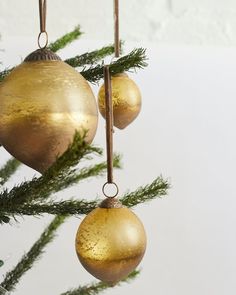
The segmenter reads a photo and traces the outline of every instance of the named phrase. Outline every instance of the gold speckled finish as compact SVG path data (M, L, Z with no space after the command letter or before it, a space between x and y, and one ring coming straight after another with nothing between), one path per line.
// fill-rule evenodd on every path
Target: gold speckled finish
M129 78L127 74L122 73L114 76L111 79L113 108L114 124L118 129L123 129L127 126L132 122L133 122L138 115L141 109L141 94L138 87L133 80ZM102 85L99 91L98 96L98 103L100 112L105 119L105 92L104 85Z
M0 85L0 141L9 153L27 165L41 172L43 172L52 165L56 158L64 152L72 141L76 130L80 131L84 129L88 130L87 141L91 142L95 135L97 127L97 120L98 116L97 111L96 101L88 82L74 69L62 61L51 61L38 61L24 62L15 68L5 80Z
M146 236L144 228L140 220L132 211L125 207L108 209L104 208L97 208L87 215L79 227L76 237L76 252L81 263L87 271L97 278L111 285L115 284L119 281L127 276L141 261L146 249Z

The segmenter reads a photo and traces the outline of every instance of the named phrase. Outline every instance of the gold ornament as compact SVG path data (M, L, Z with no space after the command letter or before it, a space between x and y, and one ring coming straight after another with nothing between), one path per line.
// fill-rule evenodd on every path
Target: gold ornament
M144 228L140 220L132 211L127 208L122 206L116 199L108 198L101 203L100 207L95 209L87 215L87 216L82 222L78 229L76 237L76 252L81 263L87 271L97 278L111 285L115 285L119 281L127 276L141 261L146 249L146 236Z
M19 160L29 166L41 172L43 172L51 166L59 155L61 155L72 141L76 130L80 132L83 129L88 130L86 141L90 143L93 139L95 135L97 127L97 110L95 98L91 89L87 81L73 68L61 60L57 55L46 49L38 49L27 57L24 62L15 68L0 85L0 142L6 149L10 153Z
M131 123L138 115L141 109L141 94L138 87L133 80L129 78L127 74L123 73L111 77L112 94L113 112L114 124L118 129L123 129ZM103 84L99 90L98 97L98 101L99 109L101 114L105 119L105 88Z

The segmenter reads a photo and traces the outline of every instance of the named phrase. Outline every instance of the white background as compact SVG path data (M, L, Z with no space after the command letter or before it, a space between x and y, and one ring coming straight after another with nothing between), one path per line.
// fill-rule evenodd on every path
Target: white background
M121 35L124 40L142 41L149 41L157 43L174 44L227 45L236 45L236 0L127 0L120 0L120 7L122 19L121 26ZM79 23L89 39L98 40L112 40L113 30L112 0L48 0L48 31L51 37L56 37L66 32ZM38 33L38 11L37 7L38 0L0 0L0 31L3 40L8 39L10 35L31 36Z
M131 284L109 290L106 294L143 294L148 291L160 295L233 295L236 291L236 256L235 252L236 242L235 227L236 223L235 178L236 150L235 127L235 99L236 95L235 82L236 55L235 48L178 46L179 42L172 38L171 45L155 44L140 40L138 44L127 40L127 49L141 45L148 49L149 67L132 76L140 87L143 95L143 105L142 112L136 121L124 131L117 130L115 134L115 150L123 154L123 170L116 172L116 179L123 191L148 183L160 174L171 179L172 187L169 196L161 200L155 200L148 204L138 206L135 210L144 223L148 237L148 246L146 255L141 265L142 273L138 279ZM70 288L89 282L94 279L79 264L74 249L74 237L81 219L71 218L61 229L56 240L48 247L44 256L30 272L25 275L14 294L19 295L33 294L38 295L60 294ZM37 238L49 221L50 217L20 219L18 224L2 226L0 230L0 259L6 260L4 267L0 268L0 276L12 267ZM16 64L28 53L34 49L35 40L34 36L23 36L15 15L11 20L16 22L15 31L4 32L1 47L6 50L0 53L4 66ZM61 194L57 198L75 197L92 199L100 194L100 189L105 179L91 180ZM105 45L109 36L97 35L97 42L89 34L60 53L63 58L69 56ZM9 186L31 177L36 173L28 167L22 167L8 183ZM94 142L98 145L104 147L104 121L100 119L99 128ZM14 15L10 7L19 1L0 1L5 10L4 23L8 13ZM88 1L82 5L87 14L91 11L92 1ZM179 9L191 2L197 3L197 1L183 1L172 1L178 3ZM9 156L2 150L0 162L4 163ZM73 28L69 18L64 15L69 30ZM222 1L215 1L215 7L222 7ZM213 10L202 2L199 1L204 9ZM223 44L219 38L213 42ZM233 1L224 1L230 5ZM138 36L138 31L131 33ZM52 39L57 35L52 32ZM98 87L93 87L96 94ZM57 8L54 0L56 16ZM62 21L57 16L57 22ZM25 21L25 28L29 27ZM36 29L31 34L36 34Z

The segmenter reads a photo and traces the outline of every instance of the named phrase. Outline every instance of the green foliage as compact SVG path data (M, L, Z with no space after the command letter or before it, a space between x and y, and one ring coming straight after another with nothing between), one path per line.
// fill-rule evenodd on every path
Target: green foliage
M3 224L9 222L10 218L19 214L15 211L17 207L21 212L25 212L26 206L29 210L27 215L28 215L34 212L34 206L37 206L38 202L44 203L46 199L56 192L73 185L86 178L102 175L106 169L106 163L102 162L88 167L82 168L78 173L76 167L79 163L81 159L84 159L94 153L100 155L102 154L102 150L89 144L84 141L86 133L82 136L76 131L73 142L68 148L63 155L58 158L54 165L47 170L43 175L37 178L35 177L30 181L26 181L19 185L14 187L10 190L5 189L0 195L0 220ZM114 156L114 168L120 168L120 156Z
M61 294L62 295L95 295L107 289L112 288L112 287L102 282L98 282L100 283L96 283L83 286L76 289L73 289ZM128 283L136 278L140 273L140 271L136 270L132 272L131 272L128 277L123 280L119 283L116 285L118 286L125 282Z
M2 287L8 291L12 291L19 280L26 271L30 269L35 261L39 259L43 252L43 250L47 244L51 242L55 236L55 232L64 221L66 217L58 216L54 218L54 219L40 237L35 243L32 247L27 254L24 255L20 261L13 270L7 273L5 277L3 282L1 283L1 287Z
M92 65L98 62L107 56L112 55L114 52L114 45L108 45L110 46L101 47L103 48L97 50L85 53L81 55L78 55L76 56L65 60L66 63L73 67L79 67L87 65Z
M139 49L135 49L130 53L120 58L116 61L110 63L109 67L110 69L110 73L113 75L127 71L141 69L147 66L147 59L145 53L145 49L141 48L137 48ZM104 65L102 64L101 64L86 70L83 70L81 73L85 79L93 83L96 83L103 78L103 69Z
M50 44L49 43L48 49L54 52L56 52L61 49L62 49L71 43L75 40L77 39L83 34L80 29L80 26L76 26L74 30L66 34L60 38Z
M16 170L17 170L21 163L17 160L13 158L7 161L7 162L1 170L0 168L0 185L2 185L10 178L12 174L14 174Z
M15 218L22 215L31 215L36 216L45 213L56 215L58 214L63 215L75 215L88 214L92 210L97 207L100 201L96 199L92 201L87 201L86 199L76 200L70 199L70 200L55 202L57 201L46 201L42 199L35 202L25 203L19 206L19 205L12 204L11 208L7 208L1 213L10 218L12 215ZM166 195L169 188L169 183L161 177L159 177L149 185L144 186L139 188L133 192L127 194L123 197L119 198L122 204L128 207L132 207L137 205L151 200L155 198L160 198L164 195Z

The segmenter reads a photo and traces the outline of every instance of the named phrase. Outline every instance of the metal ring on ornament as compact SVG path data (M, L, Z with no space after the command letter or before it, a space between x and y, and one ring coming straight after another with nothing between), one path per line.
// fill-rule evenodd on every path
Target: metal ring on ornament
M48 33L45 31L41 32L40 32L38 36L38 45L40 49L45 49L47 47L48 43ZM45 34L45 45L43 46L41 46L40 41L40 39L43 34Z
M110 198L114 198L118 195L119 191L118 185L114 182L107 182L103 185L102 190L102 191L105 197ZM105 190L105 189L108 184L111 184L115 186L116 192L115 191L114 195L111 196L106 193Z

